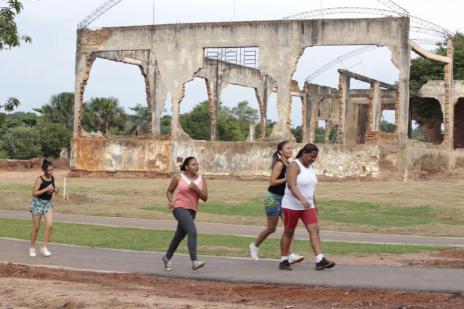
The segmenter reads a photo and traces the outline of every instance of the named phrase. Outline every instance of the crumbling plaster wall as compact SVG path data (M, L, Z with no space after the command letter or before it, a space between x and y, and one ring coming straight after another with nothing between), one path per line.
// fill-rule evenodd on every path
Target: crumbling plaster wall
M104 28L96 30L79 30L76 59L76 104L82 104L80 94L92 63L86 60L97 51L150 49L154 54L151 65L160 72L157 80L161 80L167 92L171 93L173 102L172 134L174 139L182 137L182 130L179 124L179 104L184 94L184 84L191 79L203 66L203 47L259 46L260 70L274 79L278 87L277 99L278 105L279 121L274 128L272 136L276 139L291 136L288 125L290 97L290 81L299 58L306 47L318 45L338 45L373 44L387 46L392 52L392 60L400 69L400 87L403 112L407 123L407 107L405 103L408 96L409 58L410 50L407 43L409 32L409 18L385 18L269 21L218 23L181 24ZM75 130L75 136L80 133Z

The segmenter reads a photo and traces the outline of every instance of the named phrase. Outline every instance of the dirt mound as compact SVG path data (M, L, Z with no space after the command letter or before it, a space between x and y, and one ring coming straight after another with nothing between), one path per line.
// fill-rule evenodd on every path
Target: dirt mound
M144 297L158 297L160 302L164 297L173 306L165 308L179 308L175 304L182 300L189 303L189 308L199 307L206 308L312 308L361 308L365 307L386 308L455 308L464 307L464 297L460 294L438 293L423 293L367 290L368 289L344 289L298 286L287 285L283 286L254 284L233 284L218 282L156 277L151 275L131 273L104 273L68 270L55 268L34 267L9 263L0 265L0 280L13 279L3 284L22 284L21 288L14 289L6 296L6 289L0 292L0 303L3 295L9 300L14 292L16 300L22 298L28 305L27 300L31 298L28 294L32 290L35 295L45 295L49 305L52 300L59 301L61 308L77 308L84 304L90 304L96 299L87 290L98 294L98 304L107 307L119 307L124 305L130 307L143 301ZM66 300L57 299L62 291L63 286L66 290ZM69 290L70 282L74 288ZM122 294L124 298L118 299Z
M12 160L8 159L4 160L0 160L0 171L18 171L34 169L40 169L41 165L42 165L43 159L39 158L35 158L30 160ZM69 169L69 161L65 159L59 159L57 160L52 160L52 163L55 169Z

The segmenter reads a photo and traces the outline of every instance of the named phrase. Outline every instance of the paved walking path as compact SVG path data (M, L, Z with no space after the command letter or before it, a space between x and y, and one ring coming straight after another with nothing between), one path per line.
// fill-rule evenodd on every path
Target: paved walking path
M162 267L161 258L162 254L154 252L141 252L125 250L102 249L56 244L48 245L53 255L47 258L41 256L33 257L28 256L29 241L0 238L0 261L88 270L118 272L137 272L162 276L230 282L272 284L288 284L345 288L361 288L410 291L464 292L464 270L458 269L448 269L409 267L344 266L338 265L330 270L318 271L314 270L314 264L305 262L293 266L295 270L289 271L281 271L277 268L278 262L274 260L262 260L258 262L243 258L211 257L201 257L206 263L205 267L195 272L191 270L191 266L188 256L179 254L173 258L174 270L166 273Z
M322 241L332 241L355 242L379 244L398 244L421 245L443 246L464 247L464 238L454 237L442 237L399 235L346 232L323 231L321 233ZM144 219L113 217L90 216L54 213L54 220L58 222L99 225L119 227L125 227L149 229L160 230L175 230L177 223L173 220L164 220ZM197 222L197 228L200 233L219 234L256 237L263 228L262 226L239 225L216 223ZM30 219L30 213L26 211L14 211L0 210L0 218ZM301 228L296 230L296 237L300 239L307 239L307 232ZM279 238L282 232L281 228L278 228L277 232L269 236L272 238Z

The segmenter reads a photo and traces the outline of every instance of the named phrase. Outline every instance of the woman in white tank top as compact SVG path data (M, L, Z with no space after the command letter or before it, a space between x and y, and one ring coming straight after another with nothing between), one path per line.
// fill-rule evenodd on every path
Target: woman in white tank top
M279 265L279 269L284 270L291 270L290 264L288 258L290 244L296 227L299 220L302 220L309 234L309 238L316 262L316 270L321 270L334 267L335 263L327 260L321 252L321 248L317 215L316 201L314 193L317 183L317 179L312 164L316 159L319 151L316 145L312 144L306 144L298 153L295 160L288 166L286 176L287 182L282 204L284 220L284 231L281 238L281 260Z

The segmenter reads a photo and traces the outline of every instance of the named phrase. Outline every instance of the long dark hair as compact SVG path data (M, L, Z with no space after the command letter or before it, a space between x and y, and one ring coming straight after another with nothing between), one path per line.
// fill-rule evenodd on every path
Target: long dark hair
M44 159L42 164L41 169L46 173L48 169L49 166L53 166L52 162L46 159Z
M277 150L273 153L272 158L271 168L273 168L277 161L278 162L280 160L279 151L281 151L282 150L284 145L290 142L286 140L283 141L277 144L276 149Z
M318 147L315 144L309 143L305 145L300 149L296 156L296 158L300 158L304 153L319 152L319 151Z
M191 160L196 160L196 158L192 156L190 156L186 158L185 159L181 165L180 168L181 171L186 171L186 166L188 166Z

